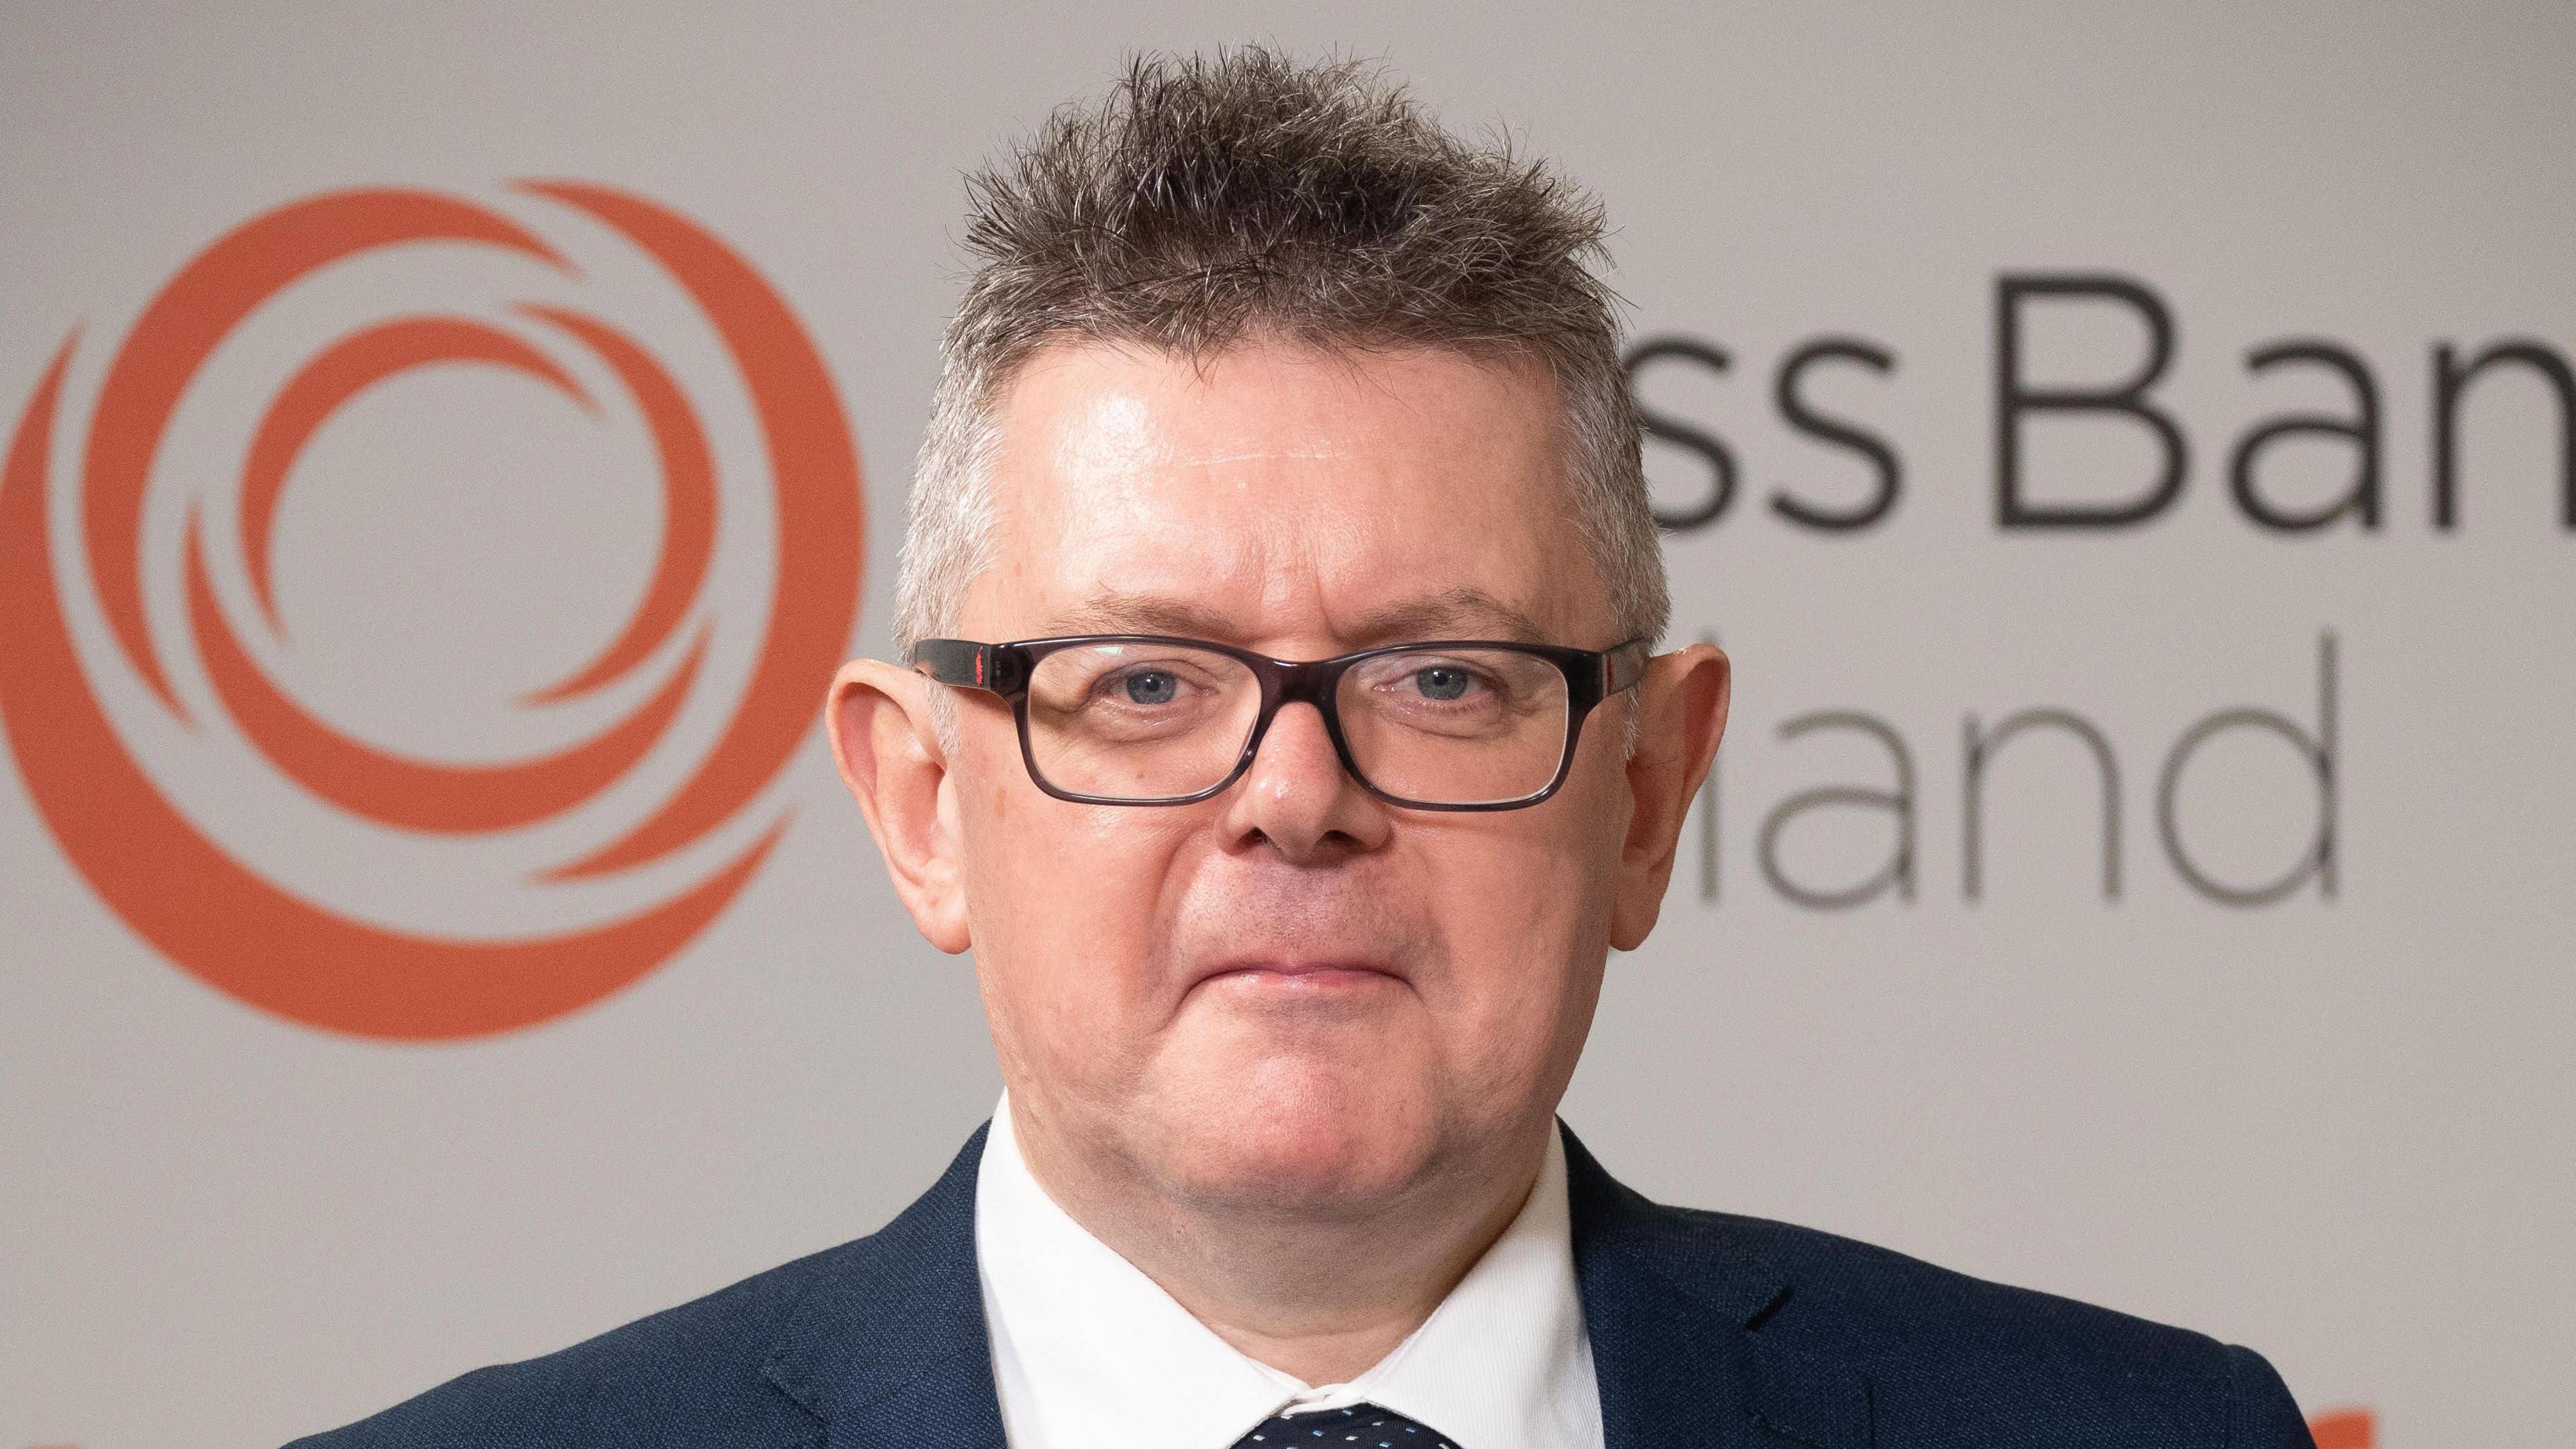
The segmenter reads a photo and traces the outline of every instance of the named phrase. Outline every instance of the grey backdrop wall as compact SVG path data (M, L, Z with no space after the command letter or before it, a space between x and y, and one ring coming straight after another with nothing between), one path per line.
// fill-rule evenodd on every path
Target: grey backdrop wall
M0 1445L262 1444L358 1415L481 1362L536 1353L876 1226L928 1181L998 1090L968 968L914 936L813 734L662 856L565 880L544 870L621 838L728 750L780 629L763 610L788 572L822 619L857 530L815 543L797 520L830 516L832 439L776 431L797 337L743 340L773 295L855 436L867 518L854 650L884 650L901 506L951 297L959 172L1142 49L1256 39L1386 58L1457 126L1503 125L1601 191L1615 217L1683 635L1714 634L1738 659L1738 715L1655 939L1619 961L1566 1115L1613 1167L1661 1198L1792 1219L2257 1345L2285 1375L2342 1447L2560 1444L2576 1347L2576 1117L2571 1117L2576 522L2566 463L2576 344L2576 21L2555 7L1283 6L1129 1L1104 6L10 6L0 13L0 390L17 446L0 524L12 775L0 791ZM192 518L213 520L205 598L284 697L378 755L486 765L565 749L657 699L704 627L704 663L651 748L551 814L499 790L483 822L387 822L440 790L383 796L258 734L187 587ZM146 310L219 237L307 199L370 188L416 191L493 219L483 240L328 208L322 238L394 240L281 282L182 370L157 449L119 476L115 359L184 355ZM478 978L488 1019L371 1015L410 967L273 950L241 879L386 941L542 939L654 909L746 857L782 818L785 831L706 927L610 957L536 946ZM522 300L612 323L690 400L718 488L705 564L668 639L599 690L527 707L619 633L690 507L659 474L651 384ZM413 367L349 398L282 473L267 554L234 546L256 434L298 369L352 331L422 314L480 319L478 364ZM242 876L191 874L117 803L116 753ZM690 236L741 257L763 282L717 295L692 288ZM116 749L70 746L91 692ZM506 347L553 358L582 408Z

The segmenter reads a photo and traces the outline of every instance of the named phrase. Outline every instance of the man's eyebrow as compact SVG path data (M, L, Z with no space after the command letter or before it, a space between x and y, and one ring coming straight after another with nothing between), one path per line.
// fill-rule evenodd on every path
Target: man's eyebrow
M1109 590L1052 617L1045 626L1046 633L1057 636L1096 633L1160 634L1228 641L1234 626L1221 614L1182 599Z
M1366 615L1353 634L1352 642L1362 647L1382 643L1435 638L1482 638L1531 643L1547 642L1545 631L1527 613L1473 586L1461 586L1419 599L1394 604Z
M1353 647L1442 638L1483 638L1522 642L1548 642L1546 632L1527 613L1475 587L1463 586L1374 610L1362 617L1345 640ZM1234 618L1190 601L1166 596L1128 593L1108 590L1054 616L1044 627L1051 636L1097 633L1163 634L1240 643L1242 631Z

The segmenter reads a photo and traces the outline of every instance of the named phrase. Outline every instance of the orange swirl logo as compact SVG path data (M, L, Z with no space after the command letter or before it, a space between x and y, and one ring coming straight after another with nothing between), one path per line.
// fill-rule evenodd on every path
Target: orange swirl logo
M482 316L429 313L373 321L332 340L285 378L239 444L239 472L158 466L183 399L221 346L281 293L333 266L424 243L469 247L580 278L567 255L500 211L424 191L382 189L323 194L256 217L202 251L157 294L103 370L77 471L76 553L135 700L198 740L205 737L147 611L146 503L157 481L185 499L168 614L193 647L203 690L265 764L305 799L414 837L492 837L564 818L636 775L704 681L725 593L711 586L726 470L697 409L654 352L599 318L565 306L526 302ZM564 749L498 763L436 762L375 745L329 722L273 679L235 623L238 612L283 639L273 568L278 507L300 455L344 403L413 369L476 364L544 386L597 418L612 379L659 463L663 537L647 582L625 624L586 664L519 703L567 710L657 678L620 718ZM369 1037L436 1040L507 1031L572 1011L634 981L680 949L741 891L786 826L784 809L753 839L616 919L563 933L474 939L391 928L321 904L217 842L141 763L77 645L50 503L58 403L80 337L75 330L51 360L14 430L0 484L0 713L31 798L68 857L123 921L187 970L240 1000L306 1024ZM736 253L687 219L645 199L595 186L547 181L516 190L631 243L689 301L724 355L765 458L769 498L741 511L772 522L768 596L738 698L675 789L528 878L532 888L565 892L655 866L742 816L802 741L856 619L862 556L863 503L854 443L821 357L783 301ZM234 594L256 608L228 607L209 559L237 547Z

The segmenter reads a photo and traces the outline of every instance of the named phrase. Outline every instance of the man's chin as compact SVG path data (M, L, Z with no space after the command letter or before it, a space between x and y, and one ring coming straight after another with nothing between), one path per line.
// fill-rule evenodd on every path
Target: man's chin
M1291 1091L1261 1090L1255 1084L1201 1094L1183 1110L1166 1116L1157 1140L1140 1144L1177 1194L1209 1208L1255 1213L1363 1216L1396 1200L1419 1183L1436 1154L1435 1113L1410 1093L1366 1090L1336 1077Z

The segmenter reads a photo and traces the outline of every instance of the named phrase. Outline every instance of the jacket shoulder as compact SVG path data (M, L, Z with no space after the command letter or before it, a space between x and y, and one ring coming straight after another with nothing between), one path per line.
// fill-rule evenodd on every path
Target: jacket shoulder
M978 1128L929 1191L875 1233L751 1277L720 1291L545 1357L476 1371L355 1425L297 1443L296 1449L696 1449L712 1444L781 1449L816 1441L837 1394L854 1386L888 1390L966 1357L985 1343L972 1243L972 1197L986 1131ZM875 1374L863 1386L855 1372L863 1367Z
M475 1370L392 1408L338 1430L296 1441L289 1449L497 1449L523 1445L570 1449L594 1446L644 1449L738 1442L787 1444L813 1434L815 1420L766 1378L767 1359L790 1314L814 1283L869 1240L863 1239L772 1269L680 1306L646 1317L547 1356Z
M1780 1283L1750 1324L1756 1371L1792 1381L1833 1365L1867 1379L1877 1443L1933 1446L1997 1446L2056 1442L2078 1422L2086 1426L2086 1442L2106 1445L2207 1445L2214 1449L2308 1449L2310 1440L2297 1407L2276 1373L2259 1355L2204 1335L2063 1297L1985 1280L1855 1240L1779 1222L1694 1209L1665 1208L1681 1238L1698 1240L1704 1266L1751 1256L1768 1266Z

